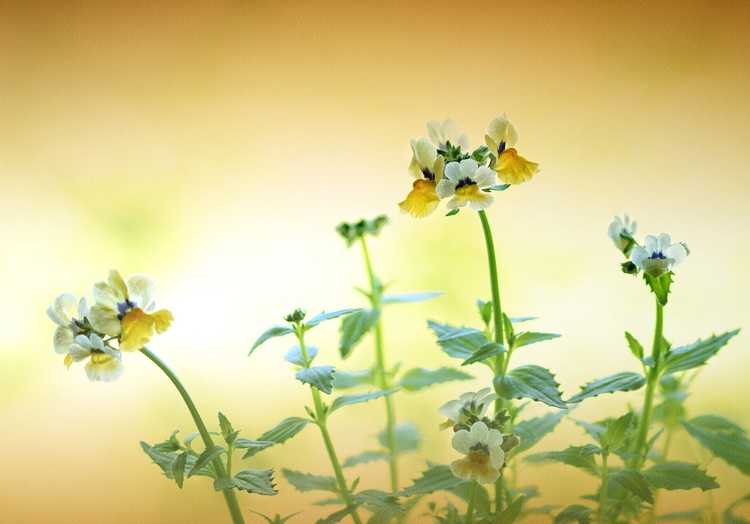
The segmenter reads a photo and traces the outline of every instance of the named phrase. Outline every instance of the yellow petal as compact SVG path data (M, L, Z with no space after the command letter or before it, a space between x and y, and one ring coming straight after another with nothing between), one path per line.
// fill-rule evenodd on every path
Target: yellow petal
M419 218L426 217L436 209L440 199L435 190L435 182L422 179L414 181L412 191L407 195L406 199L399 204L401 210L415 217Z
M163 309L155 312L150 315L154 320L156 332L160 334L166 331L170 326L174 318L172 314L169 310Z
M64 365L68 368L72 365L74 361L72 356L71 354L67 354L64 358Z
M518 154L515 148L509 148L502 153L498 159L495 168L499 177L503 182L511 184L519 184L531 179L539 170L539 164L530 161Z
M120 342L120 349L124 351L129 351L140 350L150 339L154 332L156 322L153 317L139 308L135 308L128 312L122 320L122 332Z

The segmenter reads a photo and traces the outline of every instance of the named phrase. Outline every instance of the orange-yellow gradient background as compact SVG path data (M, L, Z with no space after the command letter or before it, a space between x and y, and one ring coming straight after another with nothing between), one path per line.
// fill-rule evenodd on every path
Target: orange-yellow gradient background
M511 314L540 316L534 328L563 333L563 338L519 351L517 363L538 362L554 370L568 395L587 380L618 370L638 368L623 343L626 328L647 341L652 328L652 298L641 282L619 273L620 259L605 234L612 215L626 211L638 217L642 234L666 231L689 244L693 254L679 270L666 317L666 335L677 344L735 327L748 327L748 189L750 4L743 2L236 2L0 3L0 219L2 296L0 303L0 521L12 523L226 522L224 503L205 479L189 480L181 492L140 451L138 440L159 441L175 429L192 432L190 417L166 378L139 354L126 354L126 374L114 384L90 384L80 367L67 371L53 351L46 307L59 291L85 292L111 268L149 274L158 282L158 303L173 310L177 321L152 347L176 369L211 422L220 408L252 439L287 415L301 415L309 396L282 358L290 340L270 342L249 359L245 356L254 337L294 306L319 309L363 304L353 286L366 284L359 251L347 249L333 231L339 221L388 212L393 221L371 246L377 270L395 291L444 290L447 296L427 304L393 307L384 315L388 359L407 367L455 364L439 351L426 327L426 318L474 323L474 299L488 296L485 254L478 219L471 213L416 221L400 215L396 205L410 187L408 139L424 135L426 120L451 116L479 143L488 120L506 111L520 129L520 149L543 168L533 181L501 195L490 211L499 253L504 303ZM750 428L748 337L742 332L700 376L688 403L691 413L718 412ZM403 458L402 483L414 477L427 460L446 463L454 458L447 433L438 432L436 407L459 392L487 385L489 376L477 368L475 382L440 386L421 394L398 394L398 418L415 421L425 438L420 453ZM373 447L382 422L382 405L374 403L340 412L331 427L342 457ZM311 426L295 440L256 456L248 465L330 473L317 432ZM591 478L564 466L519 466L522 484L539 483L545 504L566 504L595 487ZM295 521L310 523L327 510L310 504L320 496L296 493L280 476L278 497L240 496L248 521L258 521L248 510L306 512ZM712 496L718 508L747 491L749 480L716 459L708 466L724 486ZM588 401L574 416L586 419L621 413L626 403L639 404L640 392ZM709 503L701 492L671 492L659 500L663 512ZM337 364L336 325L326 325L312 335L324 361ZM585 441L579 430L567 420L538 449L554 449ZM353 471L367 488L386 486L385 466L376 463ZM362 368L372 356L369 339L343 368ZM686 435L677 436L675 456L694 461Z

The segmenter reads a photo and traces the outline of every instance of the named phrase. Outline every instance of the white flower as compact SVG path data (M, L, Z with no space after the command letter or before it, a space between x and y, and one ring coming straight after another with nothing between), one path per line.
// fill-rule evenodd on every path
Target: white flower
M657 237L650 235L645 238L644 247L639 246L635 246L631 253L631 260L637 267L653 277L658 277L670 270L685 259L689 255L686 246L682 243L673 244L669 235L662 233Z
M626 214L623 219L616 215L608 227L608 235L618 249L627 255L628 249L632 247L634 243L633 238L637 229L637 221L631 221L630 217Z
M518 139L518 134L512 123L508 119L504 113L503 115L492 120L488 126L487 134L485 136L485 141L487 145L494 154L499 156L507 147L511 147L515 145Z
M88 337L84 335L79 335L75 337L74 343L70 346L70 351L66 357L66 363L69 367L72 363L89 359L85 368L89 380L94 381L102 381L107 382L115 380L120 377L123 371L123 366L121 360L121 353L104 343L102 339L96 334L92 333Z
M478 417L482 417L487 408L497 397L495 393L489 388L484 388L476 392L468 392L461 395L458 399L449 401L439 408L439 412L449 420L443 426L450 427L466 422L466 415L463 413L465 409Z
M481 190L494 185L496 180L495 172L487 166L480 166L474 159L465 159L458 162L450 162L445 167L443 179L437 184L437 193L440 198L454 197L446 204L449 209L456 209L468 205L475 210L486 209L495 199L488 193Z
M468 138L466 134L460 132L455 122L449 118L442 122L436 121L431 121L427 123L427 128L430 139L437 147L444 150L449 142L454 146L460 146L465 152L468 148Z
M451 470L457 477L467 480L473 480L483 483L493 483L498 479L505 460L505 454L502 448L503 437L499 430L488 428L484 422L478 421L473 424L469 430L460 430L454 434L452 442L453 449L467 456L451 463Z
M47 313L50 319L58 325L53 336L53 343L55 352L59 354L67 354L74 341L75 336L81 332L84 321L88 314L88 308L84 298L78 299L72 294L65 293L58 296L55 300L52 306L47 309Z
M426 138L410 141L413 154L409 170L416 179L413 183L412 189L405 199L398 205L403 211L417 218L422 218L432 213L436 208L440 200L435 189L437 184L443 176L444 160L442 156L438 154L436 147Z

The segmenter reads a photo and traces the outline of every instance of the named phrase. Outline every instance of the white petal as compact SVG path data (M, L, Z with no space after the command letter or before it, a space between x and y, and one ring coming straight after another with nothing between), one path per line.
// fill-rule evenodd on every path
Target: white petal
M460 172L462 178L466 177L473 178L475 173L478 168L478 164L476 160L469 158L470 159L465 159L460 162Z
M453 161L455 162L449 162L445 167L444 172L445 178L454 182L458 182L461 178L461 174L460 163Z
M467 202L467 201L463 199L459 199L458 197L454 197L448 201L446 205L446 207L450 210L454 209L458 209L466 206Z
M442 139L441 134L440 127L440 123L437 121L427 121L427 127L428 135L433 143L437 145L440 145Z
M492 119L488 127L488 134L496 143L504 142L509 146L513 146L517 141L517 133L514 127L508 119L506 115Z
M489 433L488 428L484 422L478 421L471 426L470 432L472 438L475 443L479 443L486 444Z
M474 199L469 202L470 207L474 210L477 211L488 208L494 201L494 197L487 193L482 193L477 197L479 200Z
M659 235L657 240L658 244L658 251L664 253L668 249L671 244L671 238L669 234L663 233Z
M117 312L109 307L101 304L98 304L90 309L89 319L93 327L100 332L110 336L118 336L121 331L121 325L117 315Z
M81 346L89 349L93 348L93 344L92 346L90 339L85 335L81 334L75 337L75 343Z
M687 251L683 245L678 243L679 244L674 244L669 247L664 254L668 258L673 260L672 264L676 265L682 262L688 255Z
M79 302L78 305L78 319L83 319L87 317L88 315L89 310L87 302L85 298L86 297L82 297Z
M53 343L55 352L59 354L65 354L69 352L70 348L74 341L73 331L69 327L58 326L54 332Z
M94 298L95 303L107 306L115 310L120 299L114 289L110 285L105 282L99 282L94 285L92 294Z
M464 403L459 400L453 400L444 404L438 409L439 413L454 422L458 422L460 413Z
M455 142L451 142L456 144L460 146L462 150L467 151L469 147L469 140L467 135L462 133L458 137L454 138Z
M140 308L144 308L151 303L153 294L154 284L149 278L142 275L134 275L129 278L127 282L128 297L132 301Z
M497 446L495 447L490 447L490 463L493 467L498 469L501 468L505 460L505 454L501 447Z
M69 323L64 321L64 319L61 319L54 310L52 306L50 306L47 310L47 314L50 319L55 323L59 325L57 326L65 327L69 325Z
M78 362L87 358L92 354L90 348L82 346L76 343L71 345L69 349L69 353L75 362Z
M455 183L447 178L443 178L436 186L436 191L437 195L441 198L447 198L455 194Z
M496 174L493 170L486 166L480 166L475 173L474 178L480 188L484 188L489 187L494 185L496 180Z
M77 313L78 300L73 294L65 293L60 295L55 299L53 307L54 311L58 318L67 324L70 324Z
M425 168L432 170L437 157L437 150L433 144L426 138L422 138L412 144L414 155L421 168Z
M121 376L124 369L122 362L113 358L103 362L95 363L90 359L85 368L88 378L92 381L110 382L115 380Z
M101 338L98 334L94 333L93 332L90 336L89 334L89 340L91 344L92 348L102 351L104 351L104 344Z
M503 439L502 433L495 429L490 429L487 440L487 445L490 449L494 448L498 448L502 445Z
M619 248L619 244L621 240L620 235L623 230L623 228L619 217L615 217L615 218L610 224L608 228L608 236Z
M645 249L648 253L648 256L651 256L651 254L658 251L659 245L658 240L654 235L649 235L645 237L644 245Z
M460 430L454 434L452 441L452 447L460 453L464 454L468 454L471 448L475 443L469 431L464 430Z
M647 250L640 246L635 246L631 252L631 260L638 268L643 269L643 264L645 260L649 258L650 254Z

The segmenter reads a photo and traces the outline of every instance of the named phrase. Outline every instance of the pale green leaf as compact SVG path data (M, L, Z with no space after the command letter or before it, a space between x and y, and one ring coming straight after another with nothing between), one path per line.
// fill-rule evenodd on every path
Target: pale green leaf
M645 384L645 379L641 374L633 372L620 372L591 382L582 387L580 392L570 398L567 402L574 403L580 402L588 398L595 397L607 393L631 391L639 389Z
M467 481L459 478L454 475L448 466L442 465L435 465L424 471L420 478L414 480L412 485L402 490L399 495L407 497L417 495L424 495L443 490L450 490Z
M513 429L513 433L520 437L520 444L512 450L514 454L519 454L531 448L545 436L550 433L555 429L567 412L565 411L560 411L548 414L520 422Z
M716 336L712 336L705 340L699 340L689 345L673 349L668 354L664 363L664 373L668 374L685 371L691 369L704 365L708 359L716 354L728 341L739 333L739 329Z
M445 294L442 292L414 292L416 293L411 293L388 295L383 296L382 300L382 304L408 303L419 302L430 300Z
M416 425L410 422L404 422L396 425L394 429L394 435L395 445L392 451L398 454L418 449L421 438ZM385 449L390 449L385 429L378 434L378 441Z
M281 444L295 436L304 429L306 425L310 423L310 420L298 417L288 417L282 421L273 428L262 435L255 441L248 442L270 442L274 444ZM244 458L252 456L270 446L264 444L247 446L247 451Z
M578 468L588 472L597 476L597 469L596 462L594 457L600 453L601 449L591 444L580 446L572 446L560 451L552 451L532 454L526 457L526 461L531 463L552 462L558 462Z
M379 310L361 309L343 319L339 328L340 333L339 350L342 358L347 358L351 353L354 348L362 339L376 324L379 318Z
M433 331L437 338L437 342L445 353L454 358L464 360L470 357L480 348L490 342L480 330L474 328L460 327L455 327L448 324L443 324L432 321L428 321L429 328Z
M304 367L312 363L319 351L317 347L313 346L307 346L306 349L308 359L307 362L299 346L296 345L289 349L289 350L285 356L285 360L297 366Z
M591 516L593 512L591 508L581 505L575 504L566 507L555 517L554 524L567 524L572 522L576 522L579 524L589 524L591 521Z
M542 402L551 406L563 409L567 408L559 390L559 385L555 380L554 376L548 369L534 365L527 365L516 368L507 374L494 377L494 386L497 393L500 397L508 399L529 398L533 400Z
M337 369L334 378L334 389L345 389L352 388L363 385L373 385L374 383L372 370L364 370L348 372Z
M328 312L323 312L315 316L308 321L304 325L305 329L310 329L325 321L335 319L347 315L360 311L360 308L346 308Z
M461 364L463 366L478 362L482 362L501 354L505 352L505 349L503 345L493 342L489 342L481 347L468 358L464 360Z
M243 470L237 473L232 480L235 487L241 490L256 494L272 496L277 494L275 487L273 476L273 472L271 469L259 470L247 469L249 470Z
M333 389L335 369L333 366L324 365L326 366L318 366L307 368L302 368L296 372L295 377L302 382L312 386L326 394L330 394Z
M173 465L172 473L178 487L181 488L183 487L185 470L189 453L187 452L181 452L176 458Z
M677 490L687 490L697 488L703 491L719 488L719 484L716 481L715 477L710 476L696 465L682 462L667 462L654 465L643 472L644 476L653 487L658 489Z
M737 426L731 422L723 426L718 426L717 422L721 418L714 416L707 419L699 417L683 423L689 434L714 454L747 475L750 475L750 441L745 434L734 430Z
M626 331L625 335L628 346L631 352L639 361L643 359L644 355L644 349L640 342L636 339L633 335Z
M346 395L338 397L334 400L329 409L329 414L345 406L367 402L396 392L400 388L392 388L385 390L378 390L360 394Z
M188 478L192 477L194 473L196 473L215 459L219 457L225 450L220 446L215 445L209 448L208 448L201 453L198 457L195 463L190 470L187 476Z
M353 467L362 464L383 460L387 460L388 454L384 451L377 450L375 451L366 451L356 455L347 458L342 465L342 467L347 468Z
M623 469L608 473L608 477L610 485L618 486L636 496L641 500L653 504L654 500L653 495L648 483L643 475L635 470L627 469Z
M278 325L272 327L267 330L255 341L248 354L249 356L261 345L268 340L272 338L284 336L293 333L294 331L293 327L287 326Z
M417 391L428 387L434 385L451 381L462 380L471 380L473 377L467 373L453 368L445 367L432 370L423 368L414 368L406 372L401 379L400 384L406 391Z
M338 493L338 489L335 477L316 475L292 470L284 468L282 472L288 482L294 486L298 491L303 492L319 490L320 491L328 491Z
M513 349L528 345L557 338L559 338L561 335L553 333L529 332L522 332L515 336L513 344Z

